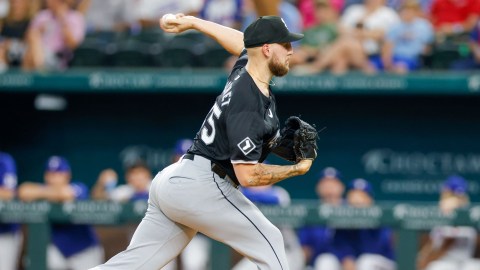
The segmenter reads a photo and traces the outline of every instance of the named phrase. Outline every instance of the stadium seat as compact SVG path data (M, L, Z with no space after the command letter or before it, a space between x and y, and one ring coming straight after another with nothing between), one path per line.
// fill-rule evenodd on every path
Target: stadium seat
M119 41L115 46L112 53L109 56L109 62L112 66L119 67L145 67L152 66L153 62L149 56L150 46L142 42L131 40L126 40L124 41Z
M154 28L149 28L143 29L138 33L130 35L129 39L131 39L142 42L150 44L159 44L164 43L166 38L164 32L160 28L156 27Z
M117 41L121 41L127 39L125 38L129 36L129 33L125 32L117 32L103 31L100 31L96 32L90 32L86 34L84 41L84 43L93 43L100 44L104 46L108 45L109 44L116 43Z
M98 45L98 43L94 42L84 42L75 50L73 54L73 58L70 62L70 66L75 67L96 67L103 66L107 65L107 55L103 46Z
M210 67L214 68L219 67L223 67L225 61L232 55L222 47L218 46L219 47L210 47L206 48L204 52L199 55L199 57L202 67Z
M195 53L189 47L185 46L183 47L175 47L165 48L156 61L157 65L161 65L163 67L173 68L190 67L196 66L198 62Z
M454 49L450 50L438 50L431 55L431 68L434 69L449 69L449 68L454 61L460 59L460 54L458 50L457 49Z
M205 37L196 33L186 33L180 35L168 36L164 43L164 46L162 54L158 56L156 62L161 63L162 67L169 67L173 68L186 67L196 67L201 66L201 62L199 60L199 56L204 52L205 44Z

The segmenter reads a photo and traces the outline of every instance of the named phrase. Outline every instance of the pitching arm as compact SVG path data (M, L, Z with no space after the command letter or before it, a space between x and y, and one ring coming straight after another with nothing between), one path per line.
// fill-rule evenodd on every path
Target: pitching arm
M209 21L203 20L193 16L186 16L182 14L176 14L174 18L169 18L165 16L160 19L160 26L165 32L172 33L180 33L190 29L196 30L214 39L224 48L230 53L234 55L239 56L242 51L244 46L243 39L243 33L235 29L231 28Z

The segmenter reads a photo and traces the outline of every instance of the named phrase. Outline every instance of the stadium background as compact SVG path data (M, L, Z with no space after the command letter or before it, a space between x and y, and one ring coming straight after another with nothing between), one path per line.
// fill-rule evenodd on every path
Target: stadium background
M431 84L428 94L420 94L406 86L395 90L387 89L359 89L345 93L344 89L328 90L313 86L306 92L297 91L286 82L277 94L281 120L291 115L300 115L308 121L316 124L319 129L326 127L320 134L319 157L309 174L279 184L288 189L292 197L297 199L316 198L314 191L318 172L327 165L342 169L346 181L358 177L363 177L374 183L377 200L409 200L438 201L438 187L447 176L456 172L469 179L471 199L477 203L480 199L480 189L478 175L480 171L480 146L475 142L480 135L477 108L480 100L476 94L458 84L458 92L435 93L443 73L431 73L426 81ZM49 80L54 84L53 91L42 85L40 90L36 88L36 79L27 79L32 85L17 87L2 87L0 112L4 115L12 115L3 120L1 147L16 156L20 180L41 181L43 164L34 160L45 160L50 153L68 156L72 163L74 178L92 186L102 168L112 167L121 171L123 164L133 157L139 156L145 159L154 170L160 170L170 162L174 143L181 138L193 138L217 93L222 90L221 80L208 89L198 87L184 88L183 84L165 87L161 85L123 89L130 82L123 82L124 86L103 87L99 90L87 85L84 89L69 89L68 83L57 85L64 80L73 80L72 85L81 84L66 73L50 75L42 80L42 84ZM40 94L52 94L68 103L62 111L37 110L34 106L36 100L46 98ZM201 76L188 72L181 76L193 80L203 80ZM155 76L168 79L170 73L158 71ZM218 70L210 73L225 78L225 72ZM371 82L382 80L382 75L368 78ZM343 81L354 80L356 75L343 77ZM141 78L143 73L139 70L132 78ZM4 84L15 81L4 76ZM84 79L91 78L87 71ZM470 77L465 73L465 81ZM396 78L402 80L408 80L404 77ZM272 161L281 162L272 157ZM113 76L122 77L121 73Z
M279 183L287 189L294 201L306 199L317 205L315 188L320 170L331 165L342 171L344 183L361 176L373 183L377 204L386 206L383 216L372 218L362 211L342 213L337 216L313 218L322 214L314 208L306 212L300 207L300 213L308 213L314 222L325 223L331 222L341 226L392 224L396 231L399 270L410 270L420 245L420 240L433 225L458 224L478 225L480 221L480 147L477 141L480 134L478 109L480 84L478 71L461 72L448 70L450 62L468 55L464 38L459 47L447 47L421 60L427 65L421 70L405 75L378 74L368 76L353 72L343 76L334 76L327 73L309 76L290 75L283 79L276 79L273 89L278 101L281 120L291 115L298 115L322 129L319 144L319 157L309 174ZM138 157L145 159L155 172L171 162L175 142L181 138L193 138L216 96L223 88L226 72L220 68L227 55L214 44L196 35L186 35L175 38L164 36L155 29L129 29L134 35L114 33L89 34L75 52L69 69L63 72L45 71L26 73L14 68L0 74L0 113L2 117L0 128L0 150L10 153L17 161L19 182L31 181L42 182L45 158L53 154L64 155L71 162L74 179L91 187L102 169L111 167L121 172L126 164ZM45 212L42 204L31 206L1 204L1 217L4 222L11 216L25 220L28 225L25 268L41 270L46 258L41 255L48 240L48 218L63 222L81 217L96 224L109 224L96 229L114 230L117 226L109 226L125 221L115 204L85 203L87 212L67 213L61 206ZM437 204L440 185L450 174L460 174L470 182L469 193L473 205L453 218L438 215L436 207L426 207ZM304 218L291 213L270 211L275 222L295 223ZM127 220L135 224L142 218L144 207L126 206ZM217 269L225 269L225 248L215 249ZM393 218L396 204L409 203L412 211ZM271 163L284 163L273 156ZM392 0L387 4L403 2Z
M458 172L470 181L469 193L474 204L479 202L480 149L476 141L479 135L477 108L480 100L468 82L476 79L476 74L455 74L462 80L446 89L441 83L446 73L425 73L420 82L432 86L421 90L408 88L408 82L417 79L407 76L392 76L391 80L404 81L384 88L376 87L369 89L360 86L346 89L349 80L356 81L364 75L352 74L342 77L318 76L300 77L291 75L279 84L279 90L276 94L280 108L280 118L284 119L290 115L299 115L319 128L327 127L320 133L319 156L309 174L279 183L287 189L294 200L316 200L315 188L320 170L327 166L334 166L342 170L344 182L359 177L367 178L373 185L378 205L404 202L422 207L421 202L434 205L438 200L438 193L441 184L448 175ZM206 85L204 78L193 70L181 72L180 76L187 78L183 83L139 84L151 71L137 71L133 73L124 70L98 74L96 70L73 70L69 72L35 75L12 72L3 75L0 97L0 113L4 116L0 148L13 154L17 161L20 181L41 181L44 168L43 161L52 153L68 157L72 165L74 179L93 185L99 172L105 167L112 167L121 171L130 158L143 157L155 171L171 162L175 140L193 137L217 93L221 91L226 74L223 70L210 70L204 74L217 78ZM398 266L411 265L422 238L417 232L424 232L434 224L450 224L442 216L431 223L435 210L428 207L425 219L415 213L410 218L420 222L409 229L399 228L396 247L406 252L398 252ZM314 81L341 80L336 88L309 87L308 91L296 90L296 81ZM63 110L37 110L34 105L45 99L61 99L67 104ZM220 244L215 252L219 269L229 262L228 255ZM168 71L154 71L159 82L178 77ZM337 224L356 226L366 221L364 217L346 219ZM369 76L365 85L381 85L385 76ZM91 219L98 223L116 224L119 220L114 217L108 221ZM108 213L93 209L92 215L108 217ZM98 76L104 76L104 84L92 83L92 76L98 81ZM276 221L295 223L290 216ZM41 245L34 245L30 251L36 255ZM108 231L116 227L100 226L100 230ZM284 163L273 156L272 163ZM376 217L372 224L376 224L384 217ZM112 250L121 250L121 246L115 246ZM142 216L137 213L134 223ZM47 227L33 229L40 232ZM435 92L437 86L444 91Z

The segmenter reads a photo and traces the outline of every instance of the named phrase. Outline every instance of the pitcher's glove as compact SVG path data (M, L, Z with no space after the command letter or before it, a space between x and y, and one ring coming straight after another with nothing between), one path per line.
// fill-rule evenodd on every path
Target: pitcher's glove
M276 145L272 148L272 152L285 159L293 162L297 162L302 159L315 159L317 155L317 145L318 133L315 127L295 116L291 116L286 120L285 125L281 131L280 136L276 141Z
M287 119L287 123L293 123L290 125L297 126L298 124L298 128L294 134L294 150L296 157L297 161L304 159L315 159L317 156L317 145L318 133L314 126L307 123L296 116L292 116Z

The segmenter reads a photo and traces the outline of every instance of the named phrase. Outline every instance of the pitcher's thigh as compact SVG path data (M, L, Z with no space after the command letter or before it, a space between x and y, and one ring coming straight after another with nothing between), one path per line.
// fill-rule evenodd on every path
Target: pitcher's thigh
M224 185L218 185L216 192L215 201L204 205L205 208L211 203L211 211L208 211L204 208L201 215L193 215L185 218L185 225L193 224L195 229L216 240L224 243L230 246L259 266L262 269L282 270L289 269L285 253L283 237L279 229L272 224L260 211L257 207L247 199L237 189L233 192L226 190L222 190L222 188L229 189L229 187Z

